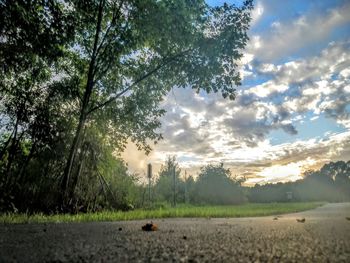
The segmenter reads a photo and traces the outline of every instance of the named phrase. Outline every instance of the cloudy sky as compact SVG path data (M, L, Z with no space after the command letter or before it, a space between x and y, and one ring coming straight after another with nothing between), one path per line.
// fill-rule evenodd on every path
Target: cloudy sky
M222 99L218 94L195 94L192 90L176 89L169 93L163 104L168 113L162 118L162 131L164 139L154 147L154 151L148 156L136 151L134 145L129 145L123 156L128 163L131 171L143 174L149 162L153 163L156 171L168 155L175 155L181 167L190 174L196 175L200 166L210 163L223 163L230 168L233 174L246 176L248 184L296 180L300 178L305 170L318 168L326 162L337 160L350 160L350 1L346 0L288 0L284 1L270 0L256 0L250 32L250 41L244 53L241 70L243 85L238 87L237 100L231 101ZM207 0L210 5L221 5L224 1L218 0ZM225 1L233 4L238 1Z

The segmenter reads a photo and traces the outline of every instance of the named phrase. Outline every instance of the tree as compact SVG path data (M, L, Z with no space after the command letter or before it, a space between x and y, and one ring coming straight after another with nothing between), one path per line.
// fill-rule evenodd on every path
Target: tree
M350 162L338 161L336 162L331 162L326 164L321 168L319 172L322 177L325 178L329 178L333 186L336 190L336 194L338 201L345 201L350 199Z
M175 191L175 202L185 202L184 191L184 182L180 178L181 169L180 169L175 156L169 156L166 161L164 165L162 165L155 186L155 190L158 197L161 201L165 201L172 204L174 203L174 189ZM175 179L174 176L174 170L175 172Z
M131 137L139 147L149 153L150 148L146 140L156 141L162 137L154 131L160 126L158 119L164 112L158 108L159 103L171 87L190 87L198 91L202 89L208 92L221 92L224 97L235 98L235 85L241 84L235 61L242 56L241 52L248 38L246 33L250 19L249 12L252 8L252 1L248 0L239 8L234 6L210 7L203 1L183 1L126 0L114 1L100 0L98 1L73 1L75 13L81 22L76 37L77 41L72 51L80 60L79 67L83 64L85 84L82 89L78 109L79 113L78 122L67 161L62 182L62 191L68 201L70 188L74 187L71 174L82 139L84 129L88 123L97 119L104 113L104 120L125 137ZM124 126L128 128L124 133ZM136 115L137 121L133 120Z
M223 205L232 204L237 204L245 202L246 198L243 189L240 185L240 181L236 181L235 179L231 177L231 173L229 169L225 169L222 163L218 165L209 165L202 167L195 186L195 194L194 198L196 203L211 204L225 204Z
M241 84L235 61L239 59L248 38L246 33L250 19L252 0L245 1L241 8L227 5L211 8L204 1L182 0L177 1L169 0L55 0L45 1L33 0L7 1L0 2L0 81L1 113L5 120L1 125L1 173L15 185L35 182L30 189L33 196L49 185L55 187L60 177L61 200L65 205L72 201L81 176L96 178L102 155L112 148L122 151L129 138L148 153L151 149L148 143L162 138L157 129L160 125L159 119L164 113L158 104L172 87L190 87L197 91L221 92L224 97L235 98L235 85ZM104 147L92 147L94 138ZM91 166L89 170L84 168L88 159Z
M1 123L0 134L1 139L6 138L0 145L0 160L1 164L0 175L0 182L2 181L2 193L11 192L13 187L23 182L24 173L31 159L46 147L53 144L53 137L58 131L54 121L51 117L53 112L49 112L50 106L48 100L50 95L47 89L47 85L53 74L55 63L64 55L67 45L72 41L74 34L75 19L70 10L62 1L40 1L36 0L24 1L11 1L5 0L0 2L0 102L1 106L0 115L5 121Z

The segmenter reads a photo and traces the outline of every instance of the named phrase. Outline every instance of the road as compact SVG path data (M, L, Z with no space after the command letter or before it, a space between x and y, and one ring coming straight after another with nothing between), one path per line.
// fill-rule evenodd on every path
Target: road
M266 262L350 262L350 221L345 218L350 216L350 202L339 204L328 204L317 209L299 213L283 215L276 218L272 216L255 218L185 219L166 219L153 221L159 226L159 231L153 232L143 232L140 227L148 221L81 223L42 224L0 225L0 262L120 262L253 262L257 261ZM300 223L295 220L305 218L305 223Z

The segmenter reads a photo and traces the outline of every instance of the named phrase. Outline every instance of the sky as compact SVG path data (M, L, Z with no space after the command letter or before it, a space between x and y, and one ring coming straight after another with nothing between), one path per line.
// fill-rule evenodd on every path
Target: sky
M306 170L317 169L327 162L350 159L350 1L324 0L288 0L284 1L270 0L256 0L254 4L251 26L249 32L250 39L240 63L242 85L237 88L237 99L233 101L223 99L220 94L195 93L189 89L173 89L164 100L162 107L168 112L161 118L163 140L153 147L152 153L147 156L140 152L130 143L122 156L128 164L130 171L144 175L148 163L152 163L155 173L167 157L175 155L183 173L197 175L201 166L222 163L231 170L232 175L245 176L247 185L293 181L300 179ZM222 5L225 1L218 0L207 0L209 5ZM239 1L226 1L228 3L240 4Z

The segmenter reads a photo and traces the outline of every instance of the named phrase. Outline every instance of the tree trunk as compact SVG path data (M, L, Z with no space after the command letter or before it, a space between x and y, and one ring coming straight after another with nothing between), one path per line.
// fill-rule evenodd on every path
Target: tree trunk
M8 161L7 162L5 174L6 181L6 185L7 187L10 183L11 178L10 174L12 163L15 157L16 152L18 143L21 137L20 135L20 138L17 138L18 128L19 123L17 118L14 129L14 133L9 151Z
M5 142L3 147L0 152L0 160L2 160L3 156L5 153L12 139L12 137L15 131L15 129L14 129L6 142Z
M85 158L84 154L86 150L84 146L80 154L79 166L78 169L77 173L73 176L72 177L72 188L71 186L68 198L71 199L73 198L75 189L77 185L78 181L78 179L80 176L84 168L84 162Z
M34 142L31 148L29 153L24 162L23 165L22 165L17 177L17 181L21 186L24 181L25 177L24 178L24 173L30 161L33 157L35 153L36 149L36 143Z
M72 169L75 158L76 153L78 148L80 139L81 137L82 131L86 121L85 110L82 109L81 115L80 116L79 123L76 130L74 139L73 140L70 150L69 156L65 167L64 174L61 187L63 198L63 204L65 204L68 200L67 201L70 186L69 185Z
M98 47L99 37L101 30L101 25L102 21L103 11L105 0L100 0L97 20L93 51L92 54L89 66L87 82L81 107L79 121L72 144L70 150L66 165L64 171L61 188L62 193L62 203L64 208L69 201L69 197L70 189L75 188L75 182L70 183L72 170L74 161L79 145L81 138L82 132L84 128L89 110L89 106L91 94L94 87L94 76L96 68L97 49Z

